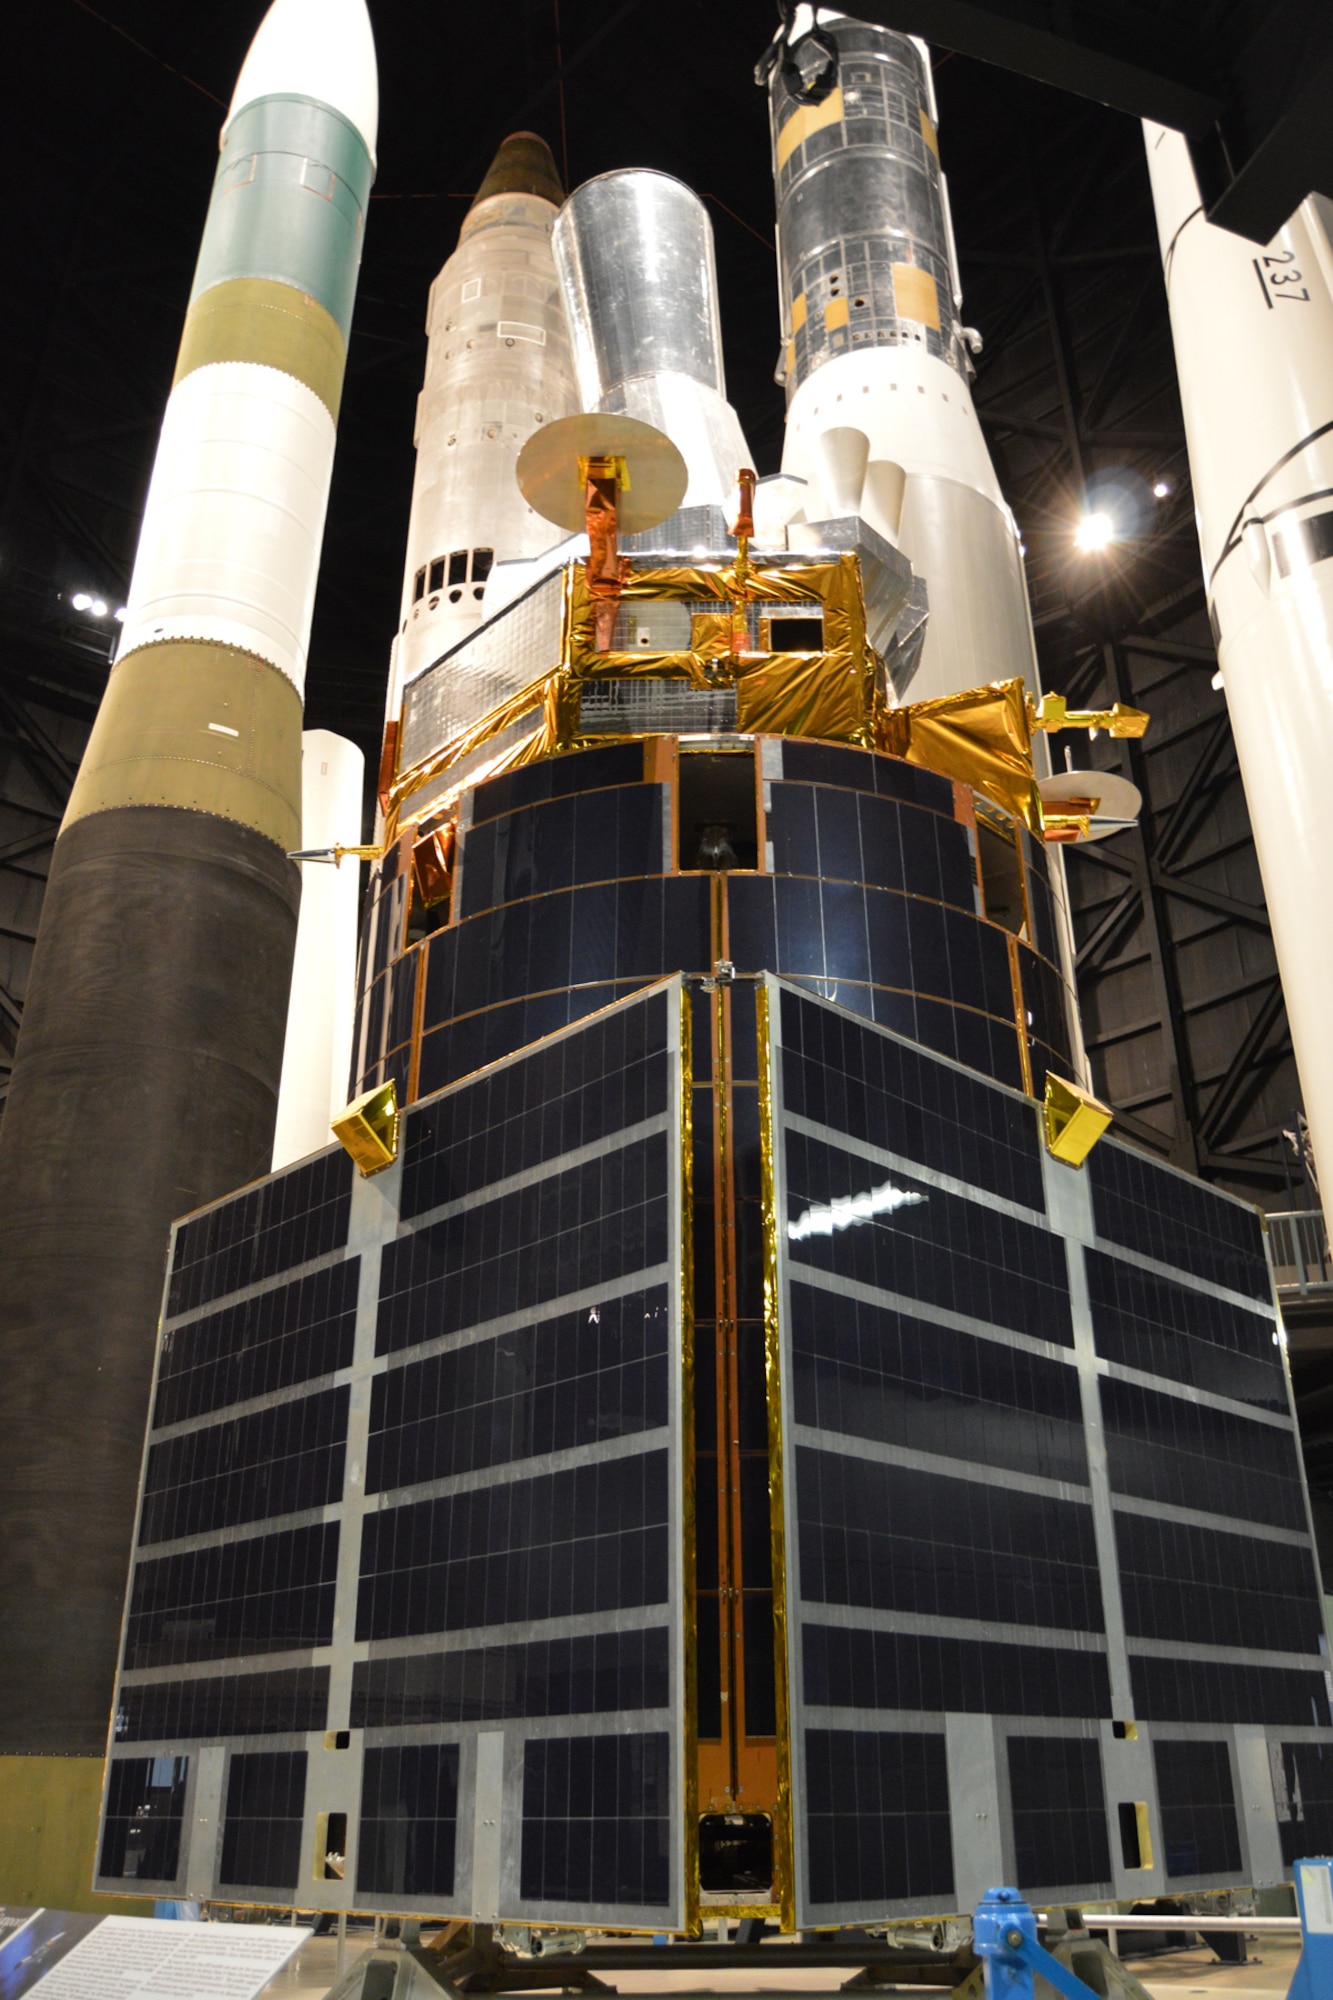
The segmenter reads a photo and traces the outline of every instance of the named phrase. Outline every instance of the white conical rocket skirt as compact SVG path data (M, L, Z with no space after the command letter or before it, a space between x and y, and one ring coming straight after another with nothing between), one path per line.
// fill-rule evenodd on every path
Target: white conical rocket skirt
M1184 138L1148 124L1145 135L1164 265L1209 604L1316 1159L1333 1170L1333 1037L1328 1030L1333 978L1333 865L1328 814L1333 759L1333 207L1321 197L1308 198L1268 246L1259 246L1206 222Z
M162 640L217 641L269 661L302 691L336 436L333 417L318 395L289 373L249 362L229 361L196 369L175 385L166 408L117 657Z
M518 451L537 428L578 409L569 342L551 250L555 205L535 194L501 193L479 203L466 218L458 247L432 285L427 315L428 353L415 434L417 453L399 629L391 669L385 716L397 717L403 684L467 636L484 616L487 581L496 563L531 558L549 547L555 533L526 503L516 484Z
M272 1162L274 1172L330 1143L330 1119L346 1104L354 1017L360 869L354 856L338 864L302 862L302 888ZM311 849L357 845L360 836L364 775L364 753L350 741L323 729L302 733L302 848Z

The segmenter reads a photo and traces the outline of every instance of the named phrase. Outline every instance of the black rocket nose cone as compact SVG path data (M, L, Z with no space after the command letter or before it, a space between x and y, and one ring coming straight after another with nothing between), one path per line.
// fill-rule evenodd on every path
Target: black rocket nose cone
M550 148L538 134L524 131L511 134L502 142L474 199L474 207L484 200L500 194L522 193L538 196L558 206L564 201L565 195Z

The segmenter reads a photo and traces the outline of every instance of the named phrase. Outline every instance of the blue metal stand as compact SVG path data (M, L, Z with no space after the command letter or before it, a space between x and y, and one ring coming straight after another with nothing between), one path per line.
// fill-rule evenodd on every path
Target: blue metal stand
M1298 1860L1294 1865L1294 1876L1302 1934L1302 1952L1289 1989L1288 2000L1333 2000L1333 1858Z
M1068 2000L1098 2000L1089 1987L1038 1943L1034 1914L1017 1890L1004 1887L990 1888L975 1908L973 1946L984 1965L986 2000L1034 2000L1034 1979L1037 1972Z

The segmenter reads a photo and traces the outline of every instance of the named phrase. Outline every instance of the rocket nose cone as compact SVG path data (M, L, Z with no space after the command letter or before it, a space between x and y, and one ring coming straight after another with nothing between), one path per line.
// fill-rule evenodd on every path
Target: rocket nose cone
M240 71L223 132L241 109L260 98L274 95L303 96L333 107L360 131L374 163L378 120L378 82L374 40L364 0L273 0L253 40Z
M510 135L502 142L473 201L473 207L492 196L517 193L539 196L557 207L563 203L565 195L549 145L539 135L529 132L519 132Z

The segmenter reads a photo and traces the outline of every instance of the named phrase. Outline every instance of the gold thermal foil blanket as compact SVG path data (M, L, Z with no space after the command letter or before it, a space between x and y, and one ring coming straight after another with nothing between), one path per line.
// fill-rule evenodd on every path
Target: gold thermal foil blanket
M1015 678L881 714L880 747L910 762L965 782L1023 821L1034 833L1042 832L1042 810L1032 762L1030 725L1023 680Z

